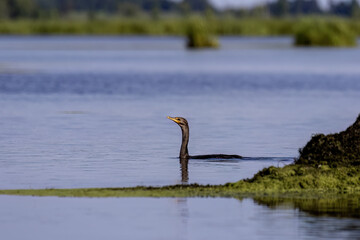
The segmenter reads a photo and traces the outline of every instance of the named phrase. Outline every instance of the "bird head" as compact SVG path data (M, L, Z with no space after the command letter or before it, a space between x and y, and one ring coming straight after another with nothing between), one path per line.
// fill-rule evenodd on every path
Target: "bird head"
M186 119L181 117L170 117L168 116L167 118L173 121L178 124L181 128L184 127L188 127L188 123Z

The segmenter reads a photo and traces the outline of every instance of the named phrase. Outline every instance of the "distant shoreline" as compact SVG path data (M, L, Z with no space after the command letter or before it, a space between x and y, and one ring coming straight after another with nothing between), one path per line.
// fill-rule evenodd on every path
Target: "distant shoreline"
M186 35L189 18L172 17L170 18L163 18L156 20L144 17L142 18L115 18L90 20L82 19L53 19L33 20L29 19L11 20L0 20L0 35L133 35L156 36L184 36ZM288 18L214 18L198 17L205 21L212 34L219 36L285 36L294 35L295 31L303 24L301 20L311 21L315 21L319 20L324 21L339 22L349 27L360 37L360 22L355 20L335 17L310 17Z

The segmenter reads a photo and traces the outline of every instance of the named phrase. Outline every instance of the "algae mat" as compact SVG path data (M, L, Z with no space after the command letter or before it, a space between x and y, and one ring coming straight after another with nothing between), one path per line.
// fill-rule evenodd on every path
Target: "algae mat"
M243 180L233 183L228 183L224 185L200 185L196 184L188 185L177 185L161 187L146 187L142 186L130 188L93 188L71 189L30 189L8 190L0 190L0 194L15 195L50 196L73 197L234 197L257 196L293 194L301 196L321 196L324 194L356 194L360 193L360 170L356 167L347 167L331 168L327 166L314 167L292 164L282 168L272 167L266 168L258 173L253 178Z

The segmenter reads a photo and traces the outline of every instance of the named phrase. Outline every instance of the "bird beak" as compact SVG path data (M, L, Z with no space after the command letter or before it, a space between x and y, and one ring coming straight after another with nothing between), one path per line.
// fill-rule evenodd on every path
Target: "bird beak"
M169 116L167 118L173 121L178 124L181 122L178 120L175 119L177 118L173 118Z

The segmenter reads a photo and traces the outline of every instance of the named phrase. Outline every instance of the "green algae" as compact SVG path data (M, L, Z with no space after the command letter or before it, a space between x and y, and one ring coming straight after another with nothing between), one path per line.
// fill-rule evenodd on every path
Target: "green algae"
M223 196L220 192L221 186L212 186L208 185L206 186L193 184L191 185L177 185L161 187L146 187L142 186L125 188L95 188L73 189L38 189L16 190L0 190L0 194L13 195L49 196L70 197L208 197Z
M246 189L256 192L260 191L295 192L303 192L307 191L344 193L359 192L360 190L360 170L355 167L348 167L330 168L327 166L322 166L318 168L314 167L293 164L280 168L272 167L266 168L258 173L251 179L240 181L234 184L235 187L241 187L245 186Z
M196 184L186 185L177 185L161 187L143 187L143 186L128 188L99 188L77 189L40 189L6 190L0 190L0 194L15 195L48 196L71 197L247 197L258 196L279 195L283 196L288 194L293 195L310 196L329 194L360 194L360 170L355 167L344 167L336 168L322 167L318 168L293 164L280 168L272 167L266 168L258 173L253 178L243 180L233 183L228 183L224 185L200 185Z

